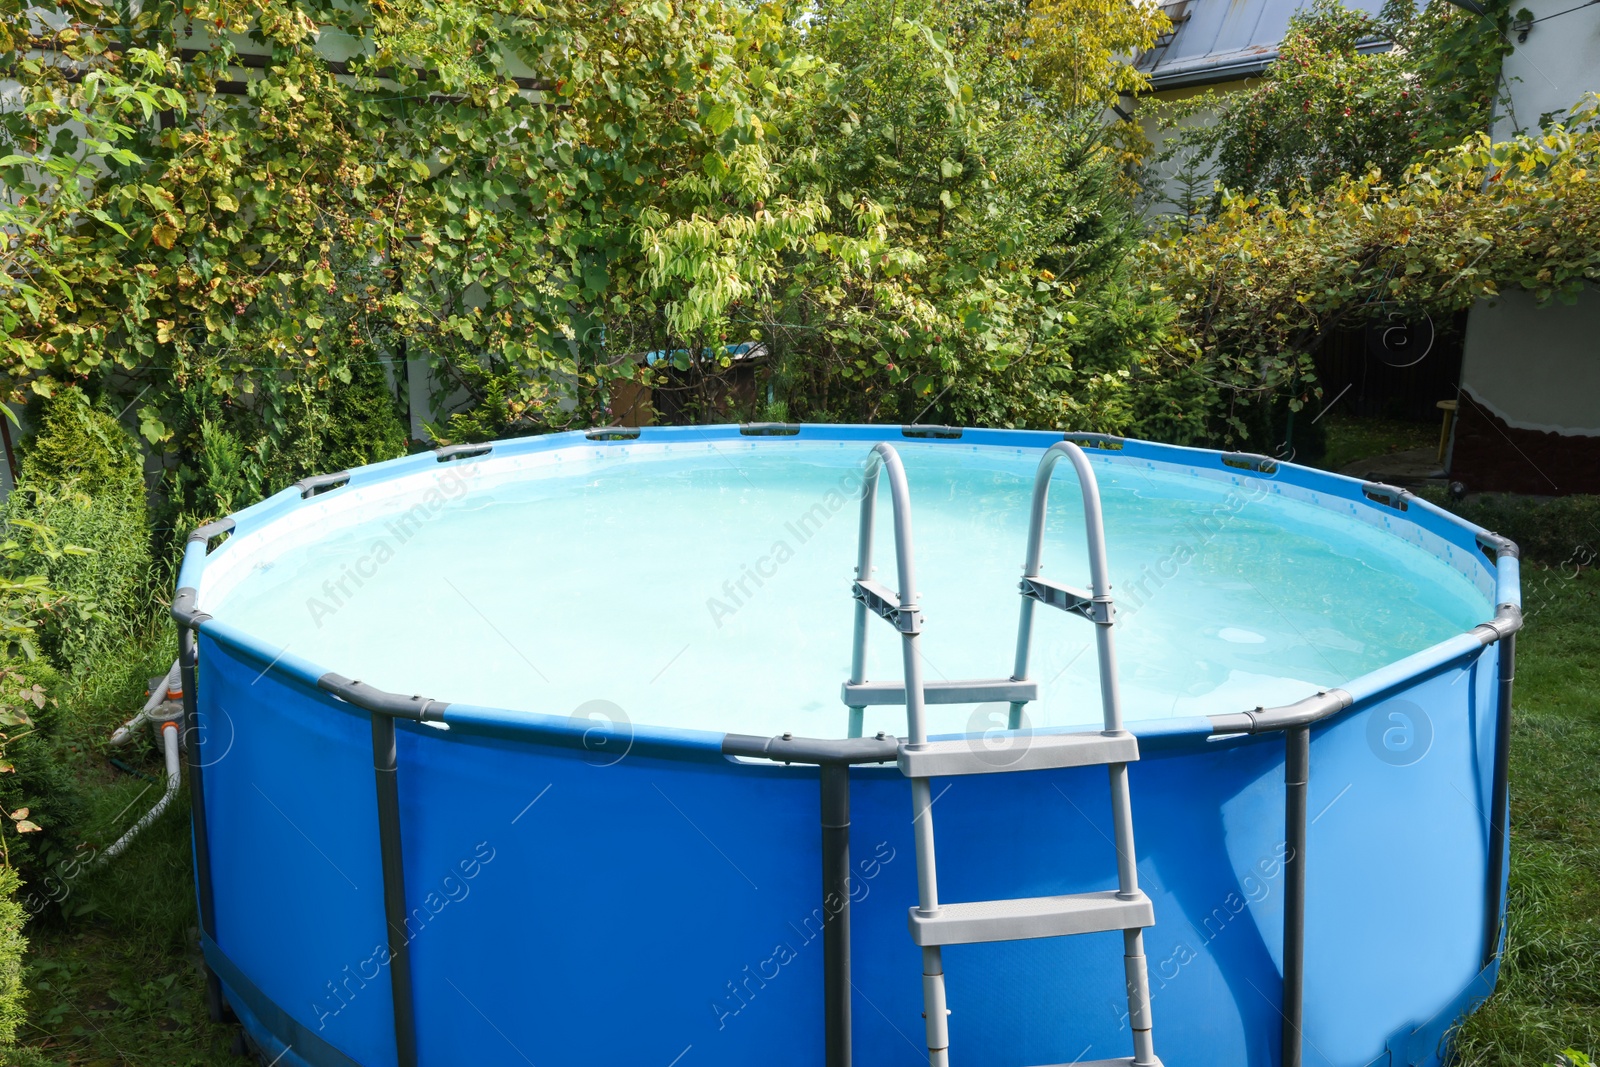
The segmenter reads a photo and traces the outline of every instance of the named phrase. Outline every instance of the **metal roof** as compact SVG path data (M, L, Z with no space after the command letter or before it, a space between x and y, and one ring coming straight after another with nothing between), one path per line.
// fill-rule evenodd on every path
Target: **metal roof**
M1137 59L1136 67L1150 76L1153 88L1161 90L1191 87L1259 74L1275 58L1292 14L1310 5L1310 0L1172 0L1161 5L1173 23L1173 29ZM1381 11L1383 0L1345 0L1346 6L1375 16ZM1383 50L1390 46L1385 42L1374 42L1364 50Z

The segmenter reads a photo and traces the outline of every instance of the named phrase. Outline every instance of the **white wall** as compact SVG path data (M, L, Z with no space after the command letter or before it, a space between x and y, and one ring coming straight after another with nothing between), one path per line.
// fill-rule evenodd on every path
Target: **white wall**
M1194 206L1188 200L1191 195L1203 202L1208 202L1214 190L1214 165L1212 160L1193 159L1193 150L1184 150L1172 159L1154 162L1149 165L1144 191L1148 213L1153 220L1187 216ZM1158 124L1150 115L1150 108L1143 108L1137 115L1142 129L1158 154L1182 130L1211 126L1216 120L1215 112L1209 109L1198 112L1169 127ZM1192 190L1186 187L1179 174L1192 163L1193 171L1204 176L1203 182ZM1222 91L1230 91L1245 83L1237 82L1216 87ZM1167 96L1160 99L1171 99L1175 96Z
M1512 289L1493 299L1480 301L1469 317L1463 357L1462 384L1478 402L1514 428L1571 435L1600 436L1600 289L1589 287L1572 306L1556 303L1536 308L1532 293Z
M1527 30L1526 42L1519 40L1521 31L1515 28L1507 35L1515 50L1504 61L1502 74L1511 97L1509 108L1503 105L1492 130L1496 141L1508 138L1516 130L1537 128L1541 117L1550 113L1563 114L1586 93L1600 91L1600 2L1581 6L1583 0L1514 0L1513 11L1526 7L1537 21Z

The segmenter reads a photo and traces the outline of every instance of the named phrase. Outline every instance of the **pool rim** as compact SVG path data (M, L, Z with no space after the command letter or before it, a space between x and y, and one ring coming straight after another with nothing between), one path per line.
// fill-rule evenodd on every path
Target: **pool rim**
M1402 488L1328 472L1256 454L1195 448L1093 433L924 426L756 423L683 427L605 427L476 444L455 444L363 467L311 477L225 518L198 528L188 536L170 614L181 629L203 625L209 634L259 661L264 668L331 693L366 710L419 721L470 722L563 746L581 741L588 725L552 713L492 708L382 690L280 648L276 650L241 627L213 618L199 603L199 582L218 536L259 531L310 501L347 486L368 486L434 469L440 464L557 450L574 445L625 447L639 443L707 443L754 438L875 442L890 434L922 442L1038 448L1066 439L1095 452L1111 451L1186 467L1221 467L1240 485L1245 478L1274 480L1330 494L1381 515L1384 508L1464 549L1473 545L1492 562L1496 588L1494 616L1465 631L1344 683L1286 705L1207 715L1129 721L1130 731L1146 739L1271 732L1324 719L1375 701L1410 680L1443 669L1520 629L1519 552L1512 541L1455 515ZM633 743L654 754L690 757L721 748L720 738L753 736L646 724L629 724Z

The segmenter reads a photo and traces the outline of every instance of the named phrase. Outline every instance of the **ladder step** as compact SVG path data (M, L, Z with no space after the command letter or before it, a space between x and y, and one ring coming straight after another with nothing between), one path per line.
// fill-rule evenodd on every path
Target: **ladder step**
M1137 1065L1134 1057L1120 1057L1091 1061L1076 1061L1070 1064L1041 1065L1041 1067L1162 1067L1161 1061L1157 1058L1152 1057L1145 1065Z
M989 747L985 739L977 737L924 743L920 746L901 745L897 764L904 775L915 778L1037 770L1134 762L1139 759L1137 738L1128 732L1109 735L1104 733L1031 734L1018 732L999 736L1006 743Z
M1143 928L1154 925L1153 905L1142 891L1131 899L1120 898L1115 890L1078 894L947 904L933 917L921 916L915 907L909 910L909 926L913 941L920 946L999 942Z
M1038 683L1034 681L1014 681L1010 679L984 679L924 683L924 698L926 704L954 704L1004 702L1026 703L1038 699ZM851 707L887 705L904 705L906 701L904 683L892 682L844 683L841 691L844 704Z

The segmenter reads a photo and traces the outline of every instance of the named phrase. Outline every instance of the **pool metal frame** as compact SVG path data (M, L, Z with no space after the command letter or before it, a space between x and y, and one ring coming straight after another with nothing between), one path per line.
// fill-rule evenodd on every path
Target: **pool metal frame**
M1301 1067L1305 955L1307 815L1311 727L1500 642L1482 964L1487 973L1502 947L1507 853L1509 736L1516 636L1523 623L1518 590L1519 550L1511 540L1468 523L1402 488L1313 471L1320 477L1359 484L1363 498L1402 512L1417 508L1475 535L1476 544L1497 570L1496 610L1491 620L1367 675L1287 705L1209 716L1213 736L1283 733L1285 742L1285 895L1282 968L1283 1066ZM725 734L721 748L726 756L819 767L823 913L825 1062L828 1067L850 1067L852 1060L850 916L850 766L895 763L901 741L883 732L874 737L831 739ZM395 1037L399 1067L417 1067L414 1002L408 945L394 720L450 722L448 702L391 693L328 671L316 680L317 687L370 713ZM204 788L205 761L197 707L197 633L212 616L198 609L196 581L214 542L237 528L232 516L200 527L190 533L170 613L177 626L185 715L197 892L209 1014L214 1022L228 1018L218 968L227 964L215 946L215 911ZM1007 443L1069 441L1083 448L1153 454L1177 463L1208 455L1225 467L1267 477L1301 469L1258 454L1217 452L1088 433L1033 431L966 431L959 427L900 426L901 436L916 440L1008 435ZM582 433L587 442L632 442L648 434L653 440L676 431L709 440L734 436L798 436L801 425L755 422L735 427L634 428L605 426ZM279 1009L230 966L229 986L294 1029L306 1050L318 1047L330 1062L352 1062ZM303 478L293 488L303 500L350 484L352 471ZM460 444L431 450L438 464L491 455L496 444ZM893 432L894 427L816 427L820 430L865 430L864 445ZM550 733L541 723L528 723L530 736ZM576 433L549 437L570 441ZM414 463L416 456L391 463Z

